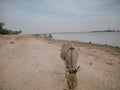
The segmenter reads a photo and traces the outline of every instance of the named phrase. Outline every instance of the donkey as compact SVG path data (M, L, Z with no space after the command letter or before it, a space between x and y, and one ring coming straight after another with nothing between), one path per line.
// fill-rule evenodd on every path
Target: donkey
M66 76L67 80L67 83L70 90L74 89L77 85L77 79L76 74L79 68L79 65L77 68L77 63L79 55L77 51L74 47L75 46L71 43L66 43L62 46L61 57L64 61L65 63Z

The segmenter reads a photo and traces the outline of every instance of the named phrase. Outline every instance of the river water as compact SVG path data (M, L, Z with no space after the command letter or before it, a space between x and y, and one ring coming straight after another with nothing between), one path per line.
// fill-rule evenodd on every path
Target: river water
M66 40L71 40L83 42L89 42L99 44L105 45L116 46L120 47L120 32L85 32L81 33L65 33L53 34L53 38L55 39Z

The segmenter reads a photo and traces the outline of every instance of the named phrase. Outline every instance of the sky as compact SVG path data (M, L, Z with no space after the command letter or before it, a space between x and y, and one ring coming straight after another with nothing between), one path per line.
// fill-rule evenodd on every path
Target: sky
M5 26L3 27L13 30L19 30L21 29L23 34L28 34L35 33L33 34L39 33L43 33L62 32L74 32L93 31L110 29L113 30L120 30L120 0L0 0L0 22L4 22L5 24Z

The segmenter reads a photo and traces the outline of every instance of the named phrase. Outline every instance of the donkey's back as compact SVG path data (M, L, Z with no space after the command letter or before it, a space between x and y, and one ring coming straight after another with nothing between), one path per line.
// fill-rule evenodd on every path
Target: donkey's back
M65 58L66 62L66 68L70 70L71 69L75 70L77 67L78 55L79 57L78 53L74 47L73 47L69 48L69 49L66 55L66 60Z
M76 69L76 66L79 55L77 51L72 43L67 43L63 44L61 52L61 57L65 62L67 70L68 69Z

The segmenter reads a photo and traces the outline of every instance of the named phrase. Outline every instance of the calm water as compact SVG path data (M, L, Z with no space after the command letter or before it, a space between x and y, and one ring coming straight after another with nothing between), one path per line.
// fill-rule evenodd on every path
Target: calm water
M105 44L113 46L119 46L120 48L120 32L97 32L91 33L93 32L89 33L72 33L58 34L53 34L53 38L55 39L66 40L76 40L82 42L90 42L100 44L106 45Z

